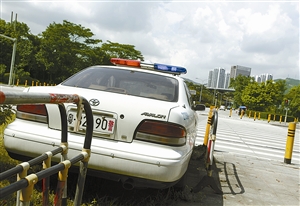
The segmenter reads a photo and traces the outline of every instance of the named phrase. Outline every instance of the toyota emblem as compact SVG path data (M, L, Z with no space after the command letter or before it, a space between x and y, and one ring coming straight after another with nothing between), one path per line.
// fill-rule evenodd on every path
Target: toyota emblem
M91 99L90 101L89 99L89 104L92 106L98 106L100 103L101 102L97 99Z

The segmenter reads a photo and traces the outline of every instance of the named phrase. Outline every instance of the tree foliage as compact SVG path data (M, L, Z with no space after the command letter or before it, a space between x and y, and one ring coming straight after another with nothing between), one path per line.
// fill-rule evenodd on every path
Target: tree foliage
M252 82L254 82L254 79L252 77L248 77L240 75L235 78L236 79L231 79L230 82L230 88L234 88L235 89L234 96L234 106L237 107L241 105L244 105L245 103L242 98L242 96L243 92L248 85L249 84Z
M273 110L274 111L282 102L284 94L286 88L284 80L276 83L272 82L273 81L268 81L264 83L250 82L245 88L241 95L243 103L250 109L253 110L260 111L264 111L268 110L269 111Z
M140 51L135 50L133 45L121 44L109 41L106 42L108 43L103 43L101 47L103 51L105 51L106 54L111 57L121 58L128 59L138 59L142 61L144 60L144 59Z
M15 78L31 80L39 80L40 82L55 83L59 83L75 73L89 66L105 64L110 64L110 58L113 57L137 59L143 60L143 56L140 51L136 50L133 45L125 44L121 44L109 41L101 45L102 40L94 38L94 34L91 30L80 25L75 24L65 20L61 23L52 23L40 34L36 36L30 33L30 29L26 24L17 22L15 27L13 23L8 23L0 19L0 33L11 38L17 38L17 49L15 63ZM8 39L0 37L0 44L1 48L0 53L1 57L0 68L0 81L7 82L10 68L13 42Z
M102 41L100 40L90 38L94 35L90 30L85 28L80 25L76 25L72 23L67 21L63 21L63 24L51 23L47 28L42 34L40 49L36 55L38 62L44 67L42 71L47 73L50 82L55 82L57 83L62 81L74 73L79 71L88 65L85 63L89 62L89 57L93 55L92 47L96 45Z
M1 105L0 108L0 126L4 124L6 124L10 121L12 120L14 112L12 110L12 106L10 105Z
M285 80L281 80L274 82L270 80L263 83L259 83L255 82L253 77L248 77L239 75L236 79L231 79L230 87L235 88L234 97L234 101L235 107L242 105L248 106L248 109L259 111L275 111L277 107L281 105L284 95L285 90L286 92L287 86Z
M300 118L300 85L299 85L291 88L289 92L285 95L285 99L289 100L290 101L288 107L291 115L294 115L292 116Z

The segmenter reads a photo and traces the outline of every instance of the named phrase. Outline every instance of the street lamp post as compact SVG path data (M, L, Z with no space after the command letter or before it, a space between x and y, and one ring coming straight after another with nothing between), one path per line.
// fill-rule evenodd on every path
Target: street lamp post
M13 81L14 66L15 60L16 51L17 45L17 40L16 38L12 38L4 35L2 34L0 34L0 36L1 36L8 39L13 41L14 42L13 47L12 57L11 61L10 72L9 78L8 85L11 85ZM14 31L16 31L16 25L17 17L17 13L15 18L14 25Z
M202 96L203 86L206 85L208 84L206 83L202 84L204 83L201 82L206 81L206 78L205 80L201 80L200 86L201 84L200 91L199 102L200 104L202 100ZM198 79L197 77L196 79Z
M0 34L0 36L1 36L8 39L12 40L14 42L12 56L10 69L10 73L9 78L8 85L11 85L12 83L12 79L14 67L15 58L16 52L17 40L16 38L12 38L4 35L2 34Z

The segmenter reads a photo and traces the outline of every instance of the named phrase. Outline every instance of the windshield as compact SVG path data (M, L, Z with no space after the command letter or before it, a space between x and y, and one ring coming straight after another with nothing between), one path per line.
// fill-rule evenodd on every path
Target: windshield
M86 88L95 90L99 90L108 92L123 93L129 95L161 100L165 101L176 102L178 98L178 82L176 78L141 72L112 68L101 67L97 66L93 66L86 69L74 75L62 83L62 85L82 88Z

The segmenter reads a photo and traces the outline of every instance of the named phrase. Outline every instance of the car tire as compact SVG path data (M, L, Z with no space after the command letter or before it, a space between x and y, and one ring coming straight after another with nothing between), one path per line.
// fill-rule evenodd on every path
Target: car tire
M185 173L180 179L174 186L174 189L180 191L184 190L184 189L187 185L187 172L185 172Z

